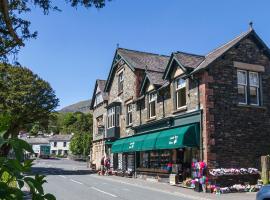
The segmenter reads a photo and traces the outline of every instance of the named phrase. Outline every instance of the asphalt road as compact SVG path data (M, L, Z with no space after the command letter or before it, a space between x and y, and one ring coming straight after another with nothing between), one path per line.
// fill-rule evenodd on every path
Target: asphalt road
M254 195L244 194L247 196L224 196L216 197L215 195L198 193L186 189L180 190L175 187L164 184L147 182L142 180L116 177L112 176L108 177L104 177L93 174L86 167L86 163L82 162L77 162L65 159L59 160L37 160L33 170L36 173L48 175L46 179L48 182L44 187L46 192L54 194L58 200L109 200L113 199L128 200L190 200L231 199L254 199Z

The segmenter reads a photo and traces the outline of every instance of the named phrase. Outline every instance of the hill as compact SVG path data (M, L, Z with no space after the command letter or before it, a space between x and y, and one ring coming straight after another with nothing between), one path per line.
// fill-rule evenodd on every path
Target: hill
M84 100L86 101L81 101L77 103L67 106L58 111L58 112L62 113L71 112L78 112L89 113L90 111L90 106L91 100Z

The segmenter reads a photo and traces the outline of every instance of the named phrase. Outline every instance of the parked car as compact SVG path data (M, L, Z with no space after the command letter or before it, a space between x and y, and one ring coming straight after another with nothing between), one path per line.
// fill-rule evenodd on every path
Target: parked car
M263 185L259 191L258 191L256 196L256 200L270 200L270 185L264 185L264 187Z

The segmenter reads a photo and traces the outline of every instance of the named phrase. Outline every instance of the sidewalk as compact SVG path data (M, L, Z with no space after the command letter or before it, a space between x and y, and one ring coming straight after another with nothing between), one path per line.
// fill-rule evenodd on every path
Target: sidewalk
M146 188L153 191L161 191L165 193L173 194L180 197L185 197L190 199L199 200L217 200L215 199L222 200L254 200L256 196L256 193L233 193L217 195L213 194L205 193L199 193L192 190L170 185L167 183L152 182L140 179L128 178L116 176L99 176L95 174L90 176L95 176L95 178L105 179L114 182L118 182L124 184L128 184L133 186L142 188Z

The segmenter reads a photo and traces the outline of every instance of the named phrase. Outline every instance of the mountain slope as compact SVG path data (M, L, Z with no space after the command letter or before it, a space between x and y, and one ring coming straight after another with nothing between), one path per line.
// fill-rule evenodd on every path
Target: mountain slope
M71 112L78 112L89 113L90 111L90 106L91 100L84 100L86 101L81 101L77 103L67 106L58 111L58 112L62 113Z

